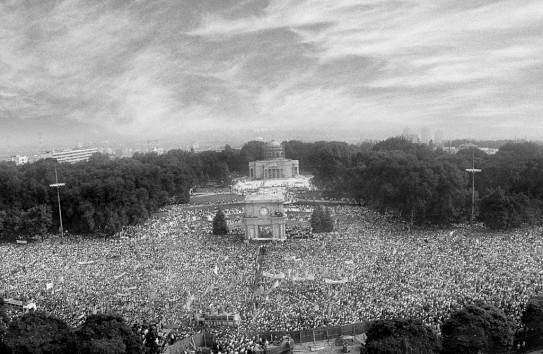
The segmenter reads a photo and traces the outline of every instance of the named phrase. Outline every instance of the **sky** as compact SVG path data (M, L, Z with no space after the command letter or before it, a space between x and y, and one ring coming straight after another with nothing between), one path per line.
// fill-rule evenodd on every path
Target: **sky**
M214 130L226 136L241 129L259 131L263 136L275 130L299 132L310 129L336 136L352 134L365 138L383 138L400 134L405 127L417 133L422 128L443 131L445 138L469 137L485 139L541 138L543 134L543 2L539 0L505 1L477 0L244 0L60 1L43 0L0 1L0 139L37 139L37 134L58 139L97 138L107 136L138 139L200 136Z

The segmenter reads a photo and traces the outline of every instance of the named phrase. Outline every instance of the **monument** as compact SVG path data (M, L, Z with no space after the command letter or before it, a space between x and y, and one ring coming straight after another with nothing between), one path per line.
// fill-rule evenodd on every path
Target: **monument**
M246 238L250 240L275 240L282 241L286 239L285 226L286 218L286 214L283 206L284 198L282 194L255 194L246 196L245 201L245 212L243 220L243 224L245 231Z
M263 154L264 160L260 160L249 162L249 177L259 180L276 179L286 179L296 177L299 173L299 161L297 160L286 159L284 148L279 142L273 140L265 144Z

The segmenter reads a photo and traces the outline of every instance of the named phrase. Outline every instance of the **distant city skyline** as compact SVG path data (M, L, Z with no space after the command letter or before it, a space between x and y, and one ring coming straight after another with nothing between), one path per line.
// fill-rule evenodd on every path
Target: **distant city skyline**
M407 1L313 0L186 0L101 2L44 0L37 2L3 2L0 10L0 146L42 143L141 142L152 139L177 140L186 145L205 139L220 141L248 141L260 136L266 138L310 140L377 140L399 135L407 127L427 139L441 130L444 139L542 139L543 127L543 4L536 0Z

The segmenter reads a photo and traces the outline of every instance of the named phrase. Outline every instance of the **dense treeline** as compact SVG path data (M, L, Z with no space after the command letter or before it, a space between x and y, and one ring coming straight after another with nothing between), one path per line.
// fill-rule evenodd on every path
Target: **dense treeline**
M49 159L18 167L5 163L0 164L0 231L5 239L12 239L19 236L40 234L52 224L54 231L59 227L56 189L48 186L55 182L55 167L60 181L67 185L60 187L64 228L73 233L99 233L110 234L120 229L121 225L136 224L145 220L154 211L172 201L185 202L189 199L189 190L198 181L204 179L206 173L196 155L176 150L160 156L155 154L135 155L134 158L111 160L106 156L98 154L92 157L89 161L71 165L61 164ZM27 219L30 214L34 219L50 220L42 223L41 230Z
M228 144L222 152L209 151L198 153L174 150L162 155L153 154L135 154L133 158L111 159L107 155L96 154L89 161L75 164L60 164L54 160L48 159L21 166L5 162L0 163L0 239L11 240L42 235L49 231L57 232L60 227L56 188L49 187L55 180L55 168L60 182L65 184L61 189L63 229L76 234L96 234L111 235L123 226L141 223L160 208L170 203L184 203L188 201L191 188L209 183L227 186L233 177L247 175L249 162L263 158L264 141L250 141L240 149L232 149ZM321 143L310 144L298 142L285 143L290 158L299 158L308 170L326 171L324 163L320 158L321 150L350 148L346 143Z
M64 321L46 313L31 311L12 320L0 334L0 353L8 353L116 353L120 354L125 353L135 354L144 353L158 353L158 348L143 345L139 337L130 328L123 318L113 315L98 314L88 316L82 325L76 328L72 328ZM0 316L2 312L2 301L0 297Z
M501 228L516 227L524 223L534 223L540 221L543 198L543 147L533 143L507 143L502 146L496 155L488 155L475 148L461 151L455 155L450 155L439 149L434 151L424 144L414 144L400 138L391 138L374 145L371 151L358 146L341 143L315 143L308 154L317 185L330 195L349 196L378 210L398 212L406 221L418 224L442 224L467 220L471 212L471 177L465 170L474 166L482 171L475 176L476 215L491 228Z
M314 183L327 195L353 198L378 210L398 212L406 221L416 224L441 224L464 221L469 217L471 208L471 178L465 170L473 165L483 170L475 178L476 202L476 215L491 228L507 228L540 221L543 196L543 148L533 143L509 143L502 145L497 155L487 155L478 149L462 150L454 156L418 143L414 144L400 138L391 138L376 144L349 144L342 142L324 142L306 143L298 141L284 142L286 157L299 160L301 169L314 175ZM136 154L133 158L113 159L98 153L88 161L71 165L61 164L49 159L18 167L10 163L0 163L0 239L11 240L58 230L59 222L56 189L48 186L55 181L55 166L60 181L67 184L61 188L63 228L73 233L93 233L109 235L117 231L124 225L136 224L146 220L151 214L169 203L183 203L188 201L190 188L211 183L228 186L232 177L247 175L249 161L262 159L264 142L251 140L239 150L226 146L223 152L207 152L197 153L173 150L165 154Z

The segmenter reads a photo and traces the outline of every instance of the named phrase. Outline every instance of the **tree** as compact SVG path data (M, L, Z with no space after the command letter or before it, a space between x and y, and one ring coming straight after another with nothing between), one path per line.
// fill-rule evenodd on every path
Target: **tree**
M412 153L416 152L418 148L428 148L421 144L416 144L402 137L392 137L377 143L373 146L373 151L401 151L405 152Z
M55 317L49 315L43 312L36 312L32 311L14 319L10 322L5 335L4 342L9 351L14 354L23 353L33 353L37 354L44 353L69 353L69 347L70 329L67 323Z
M509 215L510 203L509 199L501 188L497 188L489 194L483 197L480 202L480 216L486 226L492 229L507 229L509 226Z
M244 159L246 163L248 169L248 162L252 161L261 160L263 159L263 153L264 147L266 143L262 141L256 141L252 140L254 141L250 141L243 145L240 152Z
M321 223L322 231L325 232L332 232L334 229L334 220L331 214L330 208L326 207L321 213Z
M435 332L430 328L419 321L404 319L397 319L393 320L380 320L373 322L368 330L366 346L368 354L400 354L407 353L430 354L439 353L441 349L441 344Z
M6 333L9 322L9 317L8 317L6 312L4 299L1 295L0 298L0 352L2 352L3 346L3 342L5 334Z
M526 307L522 315L521 322L526 326L529 331L528 332L531 338L539 338L543 337L543 296L539 295L532 298L527 302Z
M39 205L29 209L24 213L23 224L24 231L27 236L33 237L38 235L43 236L49 229L52 223L52 212L50 206L46 205Z
M322 206L318 205L320 206L315 206L315 207L311 215L310 222L313 234L314 233L321 233L323 230L322 220L323 218L323 211Z
M508 349L512 346L514 335L514 322L505 315L503 311L489 305L484 305L481 307L473 305L469 305L464 308L453 312L449 318L445 321L442 327L443 347L443 354L492 354L507 353Z
M23 224L24 216L23 218L24 212L20 209L16 208L12 208L8 210L3 212L0 216L2 227L0 234L2 234L4 240L9 241L13 241L18 238L23 230Z
M101 314L97 314L88 316L84 323L74 331L74 339L75 353L82 354L98 354L102 353L115 354L123 354L142 353L142 345L137 335L133 333L131 329L120 316Z
M498 187L489 194L482 198L480 204L480 217L489 228L494 229L505 229L518 227L525 222L533 222L537 218L538 208L536 204L530 198L523 194L506 194L502 189Z
M225 235L229 232L228 227L226 220L226 217L223 211L219 208L213 220L213 235Z

